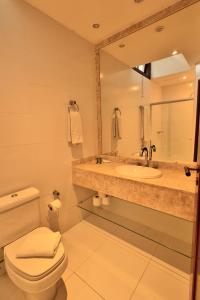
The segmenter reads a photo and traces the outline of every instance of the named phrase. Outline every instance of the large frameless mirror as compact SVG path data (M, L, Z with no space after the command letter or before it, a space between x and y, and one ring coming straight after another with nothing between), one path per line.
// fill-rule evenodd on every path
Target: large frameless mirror
M141 148L146 146L155 145L154 160L179 161L194 161L194 147L197 99L196 94L196 84L199 78L200 46L199 36L200 32L200 2L176 13L103 48L100 52L101 84L102 143L102 153L137 158L141 156Z

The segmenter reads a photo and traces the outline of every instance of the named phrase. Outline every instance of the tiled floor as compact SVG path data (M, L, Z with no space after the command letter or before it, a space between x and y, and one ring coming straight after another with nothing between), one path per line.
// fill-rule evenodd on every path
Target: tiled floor
M110 300L189 300L189 276L185 273L155 257L154 254L159 251L159 246L153 242L147 241L145 244L143 239L117 227L108 222L105 227L109 229L109 233L86 221L82 221L63 235L63 241L68 253L69 261L68 269L63 275L63 281L65 284L67 291L58 293L56 300L99 300L103 299ZM0 278L0 300L24 300L22 293L11 283L6 275ZM132 242L134 239L134 246Z

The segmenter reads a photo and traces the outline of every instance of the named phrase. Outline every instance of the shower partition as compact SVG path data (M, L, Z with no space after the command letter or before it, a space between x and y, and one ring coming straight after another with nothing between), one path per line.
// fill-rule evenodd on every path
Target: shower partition
M186 99L174 100L169 100L160 102L150 103L150 113L151 135L151 143L157 145L157 151L153 158L160 160L170 160L189 161L193 161L194 133L194 119L195 121L194 112L194 98L190 98Z

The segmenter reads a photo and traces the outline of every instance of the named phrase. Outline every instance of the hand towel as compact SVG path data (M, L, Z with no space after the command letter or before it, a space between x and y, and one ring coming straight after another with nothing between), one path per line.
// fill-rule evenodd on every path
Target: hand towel
M121 139L121 116L119 112L120 111L115 111L113 115L112 125L113 129L112 127L113 131L113 138L119 140L117 139Z
M58 232L48 232L46 233L39 233L26 238L24 242L22 243L17 252L16 255L17 258L33 258L38 257L43 258L41 257L46 257L50 258L55 256L57 249L61 239L61 234Z
M77 111L72 111L70 110L68 114L68 142L72 143L73 144L79 144L83 143L83 139L82 126L81 117L79 112Z

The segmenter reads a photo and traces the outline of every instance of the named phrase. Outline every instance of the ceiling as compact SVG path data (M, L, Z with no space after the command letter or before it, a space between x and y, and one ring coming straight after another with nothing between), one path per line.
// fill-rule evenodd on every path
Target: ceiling
M183 54L191 67L200 62L200 38L199 40L200 32L200 1L156 23L136 32L135 33L105 47L104 50L131 67L161 59L170 56L174 50L178 50L178 52ZM155 29L158 26L164 26L164 30L161 32L156 32ZM126 45L122 48L118 47L121 44Z
M179 1L177 0L145 0L140 3L136 3L132 0L69 0L25 0L25 1L73 31L89 41L95 44L137 22ZM98 22L101 26L97 29L94 29L91 25Z

